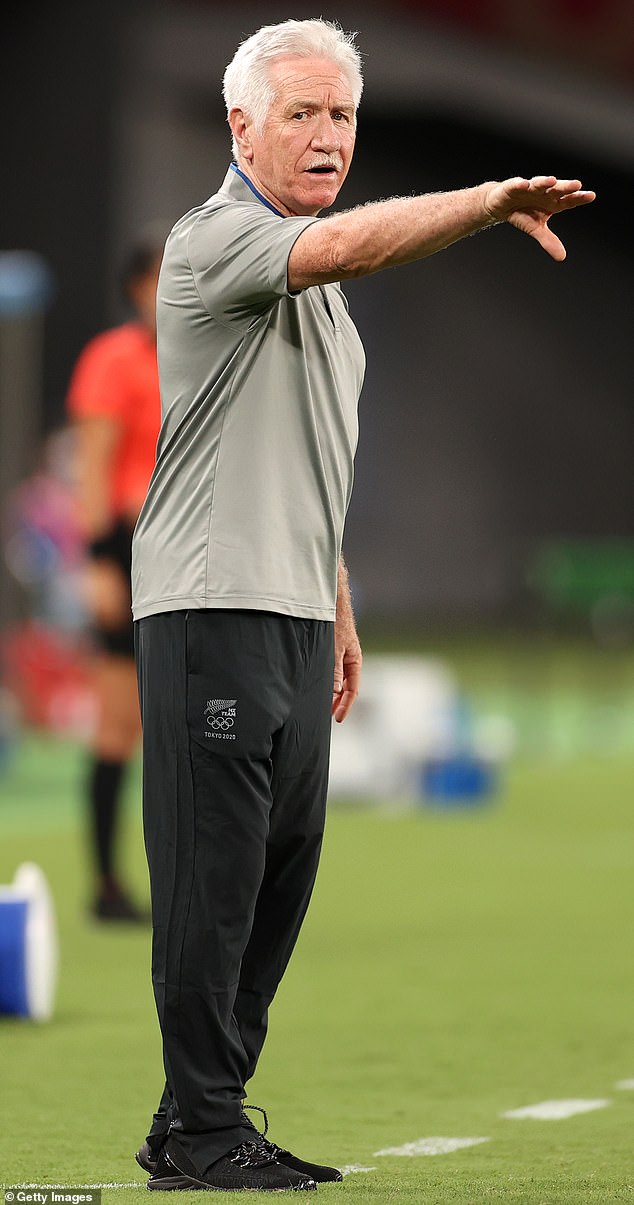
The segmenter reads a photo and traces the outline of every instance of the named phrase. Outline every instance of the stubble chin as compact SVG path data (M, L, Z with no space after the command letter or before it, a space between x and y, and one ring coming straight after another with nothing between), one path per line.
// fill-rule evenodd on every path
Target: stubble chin
M314 210L318 210L326 209L332 206L336 200L340 188L340 184L321 190L322 191L306 189L304 195L306 206Z

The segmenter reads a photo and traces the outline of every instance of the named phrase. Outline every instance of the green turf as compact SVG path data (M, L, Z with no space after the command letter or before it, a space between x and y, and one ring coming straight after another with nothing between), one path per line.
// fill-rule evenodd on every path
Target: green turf
M614 1082L634 1076L633 843L634 758L585 755L573 759L519 760L509 770L498 798L477 811L392 813L332 805L317 890L294 958L272 1011L270 1035L249 1099L268 1108L272 1137L309 1156L376 1169L319 1189L320 1199L436 1205L502 1201L530 1205L603 1204L634 1199L632 1136L634 1092L618 1091ZM143 1177L132 1158L161 1089L160 1049L149 980L149 933L101 928L86 918L87 879L78 792L82 758L75 746L35 736L25 739L0 783L0 882L8 882L23 859L38 861L48 877L57 905L61 947L61 973L54 1020L41 1026L5 1018L0 1023L0 1182L137 1183L138 1187L104 1190L103 1199L123 1205L144 1199ZM549 1098L610 1098L609 1108L557 1122L503 1120L500 1112ZM490 1142L448 1155L416 1158L375 1157L373 1151L426 1136L483 1136ZM136 773L128 797L126 850L137 891L146 892Z

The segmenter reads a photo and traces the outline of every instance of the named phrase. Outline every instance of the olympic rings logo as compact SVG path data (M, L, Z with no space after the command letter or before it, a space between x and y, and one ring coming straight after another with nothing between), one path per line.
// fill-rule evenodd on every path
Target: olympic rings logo
M216 717L207 720L208 725L214 730L219 730L226 731L234 725L234 719L227 716L222 716Z

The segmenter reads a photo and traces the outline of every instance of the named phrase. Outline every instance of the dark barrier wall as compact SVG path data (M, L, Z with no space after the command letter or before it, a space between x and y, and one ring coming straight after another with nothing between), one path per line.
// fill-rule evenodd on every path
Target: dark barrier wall
M360 119L357 155L339 207L398 193L458 187L485 179L538 171L578 174L600 193L594 209L563 218L559 226L570 255L564 266L553 263L535 243L507 227L486 232L424 262L345 286L369 354L355 490L345 543L359 606L366 614L481 619L526 615L525 574L535 543L548 536L634 536L634 484L630 463L634 432L630 372L632 245L626 205L631 195L632 158L583 143L582 130L571 145L555 119L537 136L515 126L503 104L491 104L488 119L457 99L465 83L457 71L454 108L448 79L442 116L423 88L415 106L399 96L399 56L395 45L379 52L377 35ZM3 42L1 75L5 114L2 160L4 171L1 247L33 247L51 262L59 290L47 318L44 404L46 425L59 423L71 363L87 337L122 315L112 283L127 236L146 220L175 217L216 189L230 158L219 93L222 68L242 37L264 22L289 16L283 5L255 5L242 13L189 3L141 5L132 0L124 6L68 3L12 12ZM339 18L362 32L374 17L360 11ZM416 26L421 65L433 59L424 31Z
M119 6L96 1L66 0L59 4L10 5L3 15L0 62L2 201L0 223L0 249L27 248L42 254L53 272L55 297L47 317L44 374L45 423L49 425L58 419L71 360L86 339L108 320L105 285L108 261L112 205L111 184L113 99L117 85L116 67Z
M420 263L345 286L367 347L368 363L356 481L347 534L349 556L370 609L388 613L420 610L433 616L522 614L531 608L524 578L536 545L545 537L634 535L634 476L631 471L634 419L631 379L631 303L634 254L628 228L626 180L590 158L459 122L391 120L365 112L360 126L358 159L344 197L350 203L372 196L438 190L484 179L553 169L563 175L579 173L600 195L593 208L563 217L556 226L569 251L565 264L556 264L531 240L506 226L484 232Z

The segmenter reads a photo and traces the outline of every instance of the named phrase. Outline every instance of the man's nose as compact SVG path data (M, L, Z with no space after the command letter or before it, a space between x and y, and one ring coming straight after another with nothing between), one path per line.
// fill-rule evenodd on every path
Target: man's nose
M313 148L327 153L339 150L341 145L340 131L331 117L323 115L319 120L313 133L312 144Z

